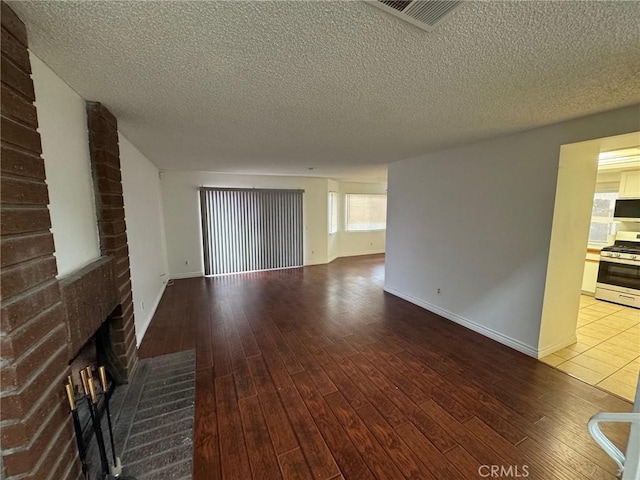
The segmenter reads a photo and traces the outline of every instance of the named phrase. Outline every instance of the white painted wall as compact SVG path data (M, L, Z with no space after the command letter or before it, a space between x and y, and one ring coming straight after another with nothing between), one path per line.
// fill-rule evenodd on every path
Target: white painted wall
M184 171L165 171L161 183L167 244L169 271L172 278L183 278L203 275L203 260L198 189L200 186L242 188L304 189L304 265L310 265L327 263L328 244L327 209L328 180L320 178L222 174L210 172Z
M346 222L346 194L387 194L387 185L382 183L370 183L340 182L339 186L340 190L340 196L339 245L339 257L383 253L385 252L386 230L375 231L355 232L349 232L345 230Z
M62 277L88 264L100 257L100 252L92 177L90 165L85 101L36 56L31 53L32 74L35 90L39 124L50 202L49 206L55 245L55 254L58 270L58 277Z
M125 214L128 241L137 344L141 342L163 293L168 279L168 268L159 174L158 169L125 137L119 133L119 143Z
M640 105L625 108L394 163L389 168L385 290L390 292L533 356L538 356L541 318L549 253L560 148L564 144L636 131L640 128Z

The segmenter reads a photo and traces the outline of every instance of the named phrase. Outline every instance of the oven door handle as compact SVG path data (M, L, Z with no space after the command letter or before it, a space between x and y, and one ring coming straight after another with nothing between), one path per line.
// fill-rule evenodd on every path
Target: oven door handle
M638 260L625 259L621 259L610 257L604 257L600 256L600 262L603 262L620 264L632 266L640 266L640 259Z

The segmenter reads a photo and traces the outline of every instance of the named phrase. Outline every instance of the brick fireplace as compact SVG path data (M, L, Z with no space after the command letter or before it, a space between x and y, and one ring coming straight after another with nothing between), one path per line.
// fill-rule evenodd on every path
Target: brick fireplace
M28 47L26 27L6 4L2 2L1 83L1 114L0 211L2 228L0 242L0 293L1 297L0 344L1 385L0 408L1 441L0 476L4 478L46 479L81 478L72 425L63 391L63 383L71 371L70 362L101 326L107 325L114 353L125 379L135 372L137 356L126 227L123 202L116 118L101 103L87 102L90 159L92 168L102 258L63 278L58 278L48 205L49 201L38 124Z

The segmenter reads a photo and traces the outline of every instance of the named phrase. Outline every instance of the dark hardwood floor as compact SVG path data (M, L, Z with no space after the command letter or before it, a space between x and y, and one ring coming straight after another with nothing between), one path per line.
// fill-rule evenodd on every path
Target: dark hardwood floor
M491 465L498 466L501 478L564 479L614 479L615 465L589 437L585 423L598 411L631 411L631 404L418 307L383 292L384 256L370 256L336 260L330 265L222 277L179 280L168 287L141 346L139 355L147 357L195 348L197 358L194 478L198 480L229 479L427 479L490 478ZM605 431L622 449L629 430L614 425Z

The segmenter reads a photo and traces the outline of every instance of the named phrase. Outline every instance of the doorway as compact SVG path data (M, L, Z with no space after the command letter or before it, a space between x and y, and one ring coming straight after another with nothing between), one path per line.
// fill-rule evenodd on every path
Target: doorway
M540 338L540 356L542 361L586 382L632 401L636 392L640 367L640 309L627 306L618 302L594 298L600 265L600 250L612 244L626 232L640 232L640 223L619 221L613 218L613 209L618 198L640 197L640 181L634 180L640 171L640 131L632 134L623 135L563 146L561 150L555 210Z

